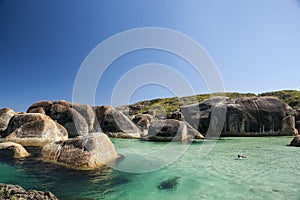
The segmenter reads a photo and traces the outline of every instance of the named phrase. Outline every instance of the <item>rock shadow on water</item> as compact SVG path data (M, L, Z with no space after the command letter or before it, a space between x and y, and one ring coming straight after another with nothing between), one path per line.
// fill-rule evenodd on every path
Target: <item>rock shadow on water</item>
M156 187L160 190L163 190L172 191L176 190L179 184L178 179L179 181L180 177L174 177L170 178L164 181L160 182L158 186Z
M115 192L119 187L125 184L128 184L133 180L130 174L119 172L108 166L104 166L91 170L82 171L74 169L67 168L53 163L45 162L35 157L30 157L28 158L17 159L7 158L0 158L0 162L12 166L17 166L17 170L22 173L21 177L35 177L34 180L29 179L27 183L22 185L28 189L45 190L53 192L60 199L76 199L80 200L85 199L84 197L78 197L84 192L91 191L101 195ZM16 180L12 179L9 184L20 184L16 178ZM64 188L59 187L57 184L59 181L60 185L64 185ZM122 157L115 162L117 163L121 161ZM94 199L92 198L86 198L89 199ZM76 184L74 185L75 180Z

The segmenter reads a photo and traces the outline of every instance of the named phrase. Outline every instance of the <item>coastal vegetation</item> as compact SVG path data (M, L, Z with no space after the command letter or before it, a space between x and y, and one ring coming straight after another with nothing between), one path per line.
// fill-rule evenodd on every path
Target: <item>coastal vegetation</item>
M296 109L300 107L300 91L294 90L280 90L282 91L267 92L257 95L260 96L273 96L278 98L293 108Z
M157 112L157 114L164 114L175 111L180 109L181 106L195 104L193 103L198 103L211 97L216 96L225 96L229 98L233 98L233 99L245 97L273 96L278 98L290 106L295 109L300 107L300 91L294 90L280 90L282 91L267 92L259 94L249 93L245 93L231 92L223 93L203 94L199 94L191 96L180 97L162 98L155 99L138 102L131 106L135 106L139 105L140 109L135 111L133 114L138 114L147 112L149 110L153 110Z

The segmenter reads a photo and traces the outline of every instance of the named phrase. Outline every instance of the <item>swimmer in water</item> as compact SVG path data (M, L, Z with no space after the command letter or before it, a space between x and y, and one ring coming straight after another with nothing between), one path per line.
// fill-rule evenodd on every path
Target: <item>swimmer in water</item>
M246 158L246 156L243 156L238 154L238 158L241 159Z

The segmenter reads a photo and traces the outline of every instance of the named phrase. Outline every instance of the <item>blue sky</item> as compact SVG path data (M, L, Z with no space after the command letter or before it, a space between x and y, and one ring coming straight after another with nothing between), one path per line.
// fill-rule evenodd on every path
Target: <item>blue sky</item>
M160 27L172 29L183 33L194 39L204 47L216 64L223 80L226 91L249 92L257 93L285 89L300 89L300 1L294 0L253 0L249 1L231 0L202 0L178 1L174 0L164 1L157 0L149 1L137 0L133 1L91 0L0 0L0 54L1 92L0 107L10 107L18 111L25 111L29 105L37 101L48 99L53 100L65 99L71 102L74 81L81 64L90 51L103 41L113 35L132 28L151 27ZM112 89L122 75L135 66L147 63L160 63L165 64L177 70L189 80L196 93L206 93L207 89L203 80L195 75L189 64L175 56L164 52L153 50L144 50L130 53L121 57L110 66L99 83L96 95L96 104L111 104ZM138 89L132 96L130 102L152 98L172 96L172 91L157 85L147 85Z

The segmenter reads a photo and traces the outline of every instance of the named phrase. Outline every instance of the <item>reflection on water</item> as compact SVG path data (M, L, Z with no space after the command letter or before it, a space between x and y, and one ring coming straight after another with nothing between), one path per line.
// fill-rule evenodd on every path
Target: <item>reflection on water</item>
M105 166L94 170L81 171L65 168L59 165L42 161L34 158L24 159L14 159L0 158L0 168L2 172L0 175L0 182L11 184L17 184L22 186L26 189L45 190L53 192L55 194L59 194L60 199L94 199L92 198L79 198L82 194L81 191L85 191L85 193L90 195L94 193L98 195L106 195L113 192L118 185L127 184L130 180L130 174L123 174ZM4 172L4 168L12 170Z

